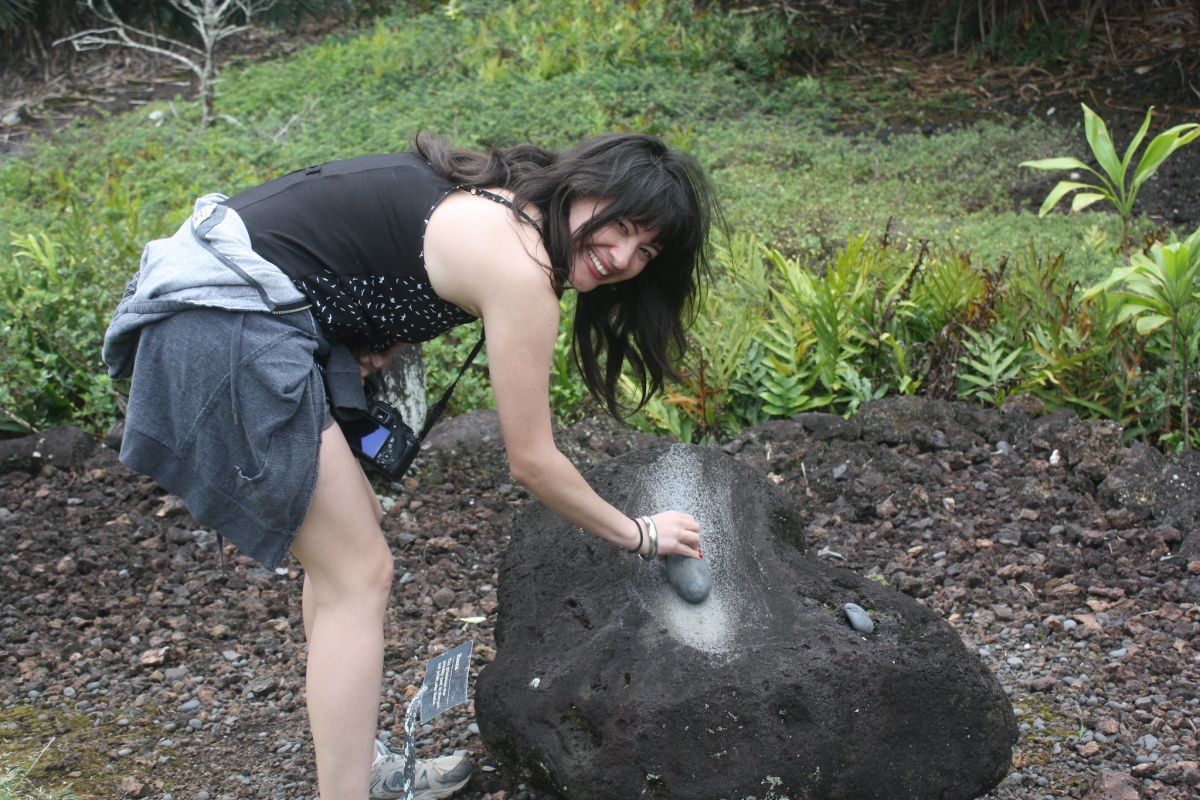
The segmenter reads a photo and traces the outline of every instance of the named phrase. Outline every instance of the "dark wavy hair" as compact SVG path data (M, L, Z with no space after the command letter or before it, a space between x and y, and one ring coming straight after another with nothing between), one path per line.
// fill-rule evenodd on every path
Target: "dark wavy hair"
M452 147L440 138L420 134L412 142L412 149L454 184L508 189L518 205L539 209L551 283L560 295L567 284L572 258L584 241L601 228L620 219L655 229L658 254L636 277L578 294L573 325L573 354L587 385L614 416L640 409L653 394L661 390L665 380L677 378L674 366L686 350L686 329L697 311L699 298L710 273L709 229L720 213L710 184L695 159L649 135L606 133L558 154L530 145L480 152ZM607 201L596 216L573 235L569 224L570 207L577 200ZM639 394L632 408L621 405L617 383L627 363Z

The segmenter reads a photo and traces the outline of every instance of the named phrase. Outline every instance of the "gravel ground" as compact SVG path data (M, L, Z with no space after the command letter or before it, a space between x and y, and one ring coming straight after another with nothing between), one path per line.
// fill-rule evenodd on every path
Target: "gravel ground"
M1010 775L988 798L1200 798L1197 734L1200 675L1200 564L1177 555L1186 533L1129 509L1098 502L1096 464L1054 464L1038 436L1007 439L994 411L972 432L927 445L816 437L797 422L777 422L746 431L725 449L789 491L801 507L813 557L883 580L943 615L1002 681L1018 713L1022 733ZM223 572L215 535L195 524L175 498L119 465L112 450L100 447L81 469L0 475L0 767L38 760L31 776L43 788L69 784L83 797L214 798L312 798L317 790L303 696L304 645L299 602L301 574L294 563L269 573L227 547ZM475 641L473 674L492 659L498 565L508 533L528 496L512 482L495 442L426 456L403 485L381 486L387 535L396 555L396 579L389 619L381 735L400 742L405 706L431 657L469 639ZM420 730L422 754L467 749L478 769L462 799L507 800L542 798L490 763L468 705L453 709ZM563 447L581 468L634 448L659 444L650 436L623 433L608 420L591 420L559 432Z

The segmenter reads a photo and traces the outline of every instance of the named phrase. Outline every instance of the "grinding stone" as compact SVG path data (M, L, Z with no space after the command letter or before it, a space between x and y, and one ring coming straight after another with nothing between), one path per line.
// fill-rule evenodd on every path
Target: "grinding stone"
M847 602L844 606L844 612L852 628L856 631L868 634L872 633L874 629L874 624L869 615L863 608L856 604Z
M686 601L694 604L704 601L711 591L710 569L704 560L678 555L668 555L665 560L666 573L669 581L677 593Z

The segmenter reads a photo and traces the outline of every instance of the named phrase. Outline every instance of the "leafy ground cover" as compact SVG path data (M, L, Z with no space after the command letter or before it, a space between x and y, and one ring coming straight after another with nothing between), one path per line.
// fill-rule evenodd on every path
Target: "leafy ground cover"
M1115 342L1090 336L1104 321L1092 308L1071 306L1078 289L1121 265L1119 222L1108 213L1038 219L1031 213L1049 190L1049 180L1016 167L1021 161L1080 151L1081 134L1074 124L1076 96L1023 75L1021 91L1005 101L978 81L948 81L941 63L919 69L894 55L865 67L801 75L788 72L778 30L767 16L686 13L682 5L652 1L627 6L571 0L544 0L517 6L450 5L428 13L381 19L365 30L338 32L317 45L226 72L216 110L226 118L209 130L197 125L198 107L179 98L66 129L0 166L0 272L4 277L2 428L14 434L70 420L100 433L121 410L121 393L103 375L95 355L104 321L146 240L173 230L194 196L217 187L230 193L298 165L401 147L415 130L438 132L470 146L533 139L554 147L594 132L613 128L654 133L697 153L719 185L731 231L755 238L742 263L724 263L707 308L711 341L698 341L697 353L727 345L729 279L761 256L768 284L779 288L782 262L822 275L854 248L875 304L911 271L934 275L944 289L955 270L982 294L962 298L926 291L917 328L864 328L853 305L838 310L843 348L823 343L819 354L848 363L853 371L795 369L814 360L801 335L774 361L769 354L785 346L743 319L744 359L723 366L693 359L672 403L640 419L642 427L688 437L727 439L740 427L786 411L776 396L799 386L809 402L844 414L869 397L900 391L995 401L1011 390L1042 390L1048 401L1131 423L1130 428L1154 436L1169 417L1165 344L1153 338ZM1182 151L1143 192L1134 224L1138 236L1172 228L1186 234L1200 220ZM1035 343L1020 317L1031 293L1045 295L1049 280L1067 306ZM560 411L571 420L588 413L568 359L555 376ZM434 379L460 359L462 344L451 338L426 349ZM484 381L471 379L455 399L463 410L489 403ZM999 365L1016 352L1006 369L963 382L954 377L962 363ZM789 317L771 292L760 294L763 321L777 326ZM1116 386L1102 380L1136 361L1140 384ZM927 321L948 307L946 342L936 342ZM988 343L966 333L992 325ZM970 348L991 348L1000 360L989 361ZM1031 96L1055 105L1017 102ZM794 313L811 322L811 308Z

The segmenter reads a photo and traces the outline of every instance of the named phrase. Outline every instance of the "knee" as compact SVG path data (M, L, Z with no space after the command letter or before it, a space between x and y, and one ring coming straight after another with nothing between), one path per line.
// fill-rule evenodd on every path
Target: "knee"
M394 559L382 532L377 529L373 535L358 537L343 543L343 550L337 557L327 560L311 558L312 563L305 566L314 591L314 598L318 604L353 607L361 613L383 614L390 598L394 569Z
M394 559L381 534L378 540L379 544L370 546L369 551L360 553L352 573L341 576L338 582L343 589L340 595L340 599L354 608L361 614L382 618L389 604L394 572Z
M370 594L372 598L386 606L390 596L395 568L394 558L381 531L364 565L364 591Z

